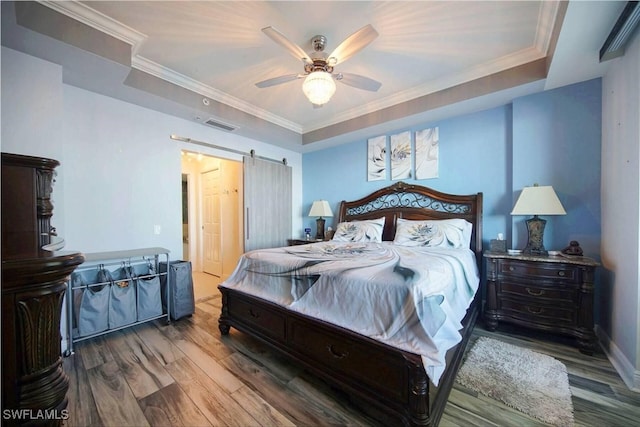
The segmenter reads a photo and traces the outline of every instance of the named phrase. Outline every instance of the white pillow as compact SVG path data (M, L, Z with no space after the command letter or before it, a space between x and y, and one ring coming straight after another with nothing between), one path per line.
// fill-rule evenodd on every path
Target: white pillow
M333 241L352 242L382 242L382 237L385 221L385 217L374 220L368 220L344 222L339 223L332 239Z
M408 246L440 247L461 248L469 248L471 239L472 224L463 219L427 220L414 221L412 220L398 219L394 240L394 244Z

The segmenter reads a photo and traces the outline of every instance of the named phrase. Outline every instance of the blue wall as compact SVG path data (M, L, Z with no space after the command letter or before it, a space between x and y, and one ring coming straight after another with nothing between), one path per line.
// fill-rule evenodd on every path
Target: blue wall
M483 235L486 244L499 233L504 233L511 248L521 249L526 243L525 217L511 217L510 212L522 188L536 183L553 186L567 212L566 216L546 217L545 246L550 250L560 250L571 240L578 240L587 254L598 258L600 237L600 158L601 136L601 80L597 79L515 99L511 104L484 111L408 128L387 130L387 136L407 130L413 131L439 126L439 178L424 180L405 180L445 192L459 194L484 193ZM327 199L336 214L340 201L360 198L378 189L393 184L391 180L367 182L366 166L367 140L361 140L303 155L303 224L315 231L315 219L306 216L313 200ZM336 224L331 219L327 219L327 226Z

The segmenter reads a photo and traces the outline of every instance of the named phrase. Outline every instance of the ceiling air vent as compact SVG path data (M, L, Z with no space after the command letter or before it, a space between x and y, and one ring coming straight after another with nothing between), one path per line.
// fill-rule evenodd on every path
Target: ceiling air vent
M226 131L231 132L237 129L237 127L209 118L203 122L204 124Z

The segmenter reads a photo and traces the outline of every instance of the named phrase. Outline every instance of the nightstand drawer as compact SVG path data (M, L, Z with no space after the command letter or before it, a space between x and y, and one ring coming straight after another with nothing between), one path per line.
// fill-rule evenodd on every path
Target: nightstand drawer
M547 324L559 326L563 324L568 325L573 325L576 321L575 308L571 307L564 309L556 306L540 305L530 301L515 300L505 298L501 302L501 309L505 312L510 312L514 317L518 317L540 324Z
M530 301L543 302L546 300L548 304L552 305L571 304L575 303L577 298L577 288L573 287L547 286L539 286L528 283L524 283L520 282L516 283L510 280L506 279L501 282L499 291L506 296L511 295L518 297L527 297Z
M577 268L564 264L542 263L535 263L515 261L507 261L499 263L499 274L506 276L533 277L537 279L558 279L563 281L574 282L577 280Z

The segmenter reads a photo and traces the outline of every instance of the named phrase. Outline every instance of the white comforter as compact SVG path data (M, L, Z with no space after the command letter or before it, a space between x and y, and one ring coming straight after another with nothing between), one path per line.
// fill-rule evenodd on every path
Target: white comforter
M461 322L478 288L479 276L474 254L468 249L431 248L398 246L388 242L380 243L323 242L306 245L252 251L243 255L234 272L222 285L278 304L293 310L337 325L406 351L421 355L429 378L436 386L445 368L445 352L460 341Z

